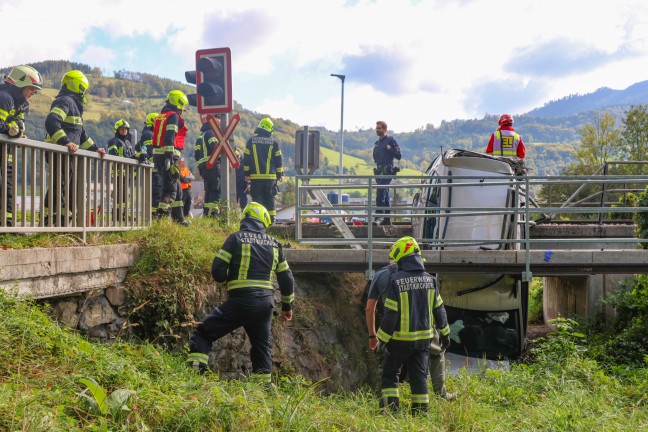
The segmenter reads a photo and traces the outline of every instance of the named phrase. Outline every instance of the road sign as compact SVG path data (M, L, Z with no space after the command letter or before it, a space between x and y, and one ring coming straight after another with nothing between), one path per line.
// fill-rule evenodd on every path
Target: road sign
M232 135L236 127L240 120L240 115L235 113L223 133L220 128L214 117L210 115L208 119L208 122L218 142L214 150L207 161L207 168L213 168L220 153L224 152L232 167L236 169L241 165L238 158L229 144L228 140Z

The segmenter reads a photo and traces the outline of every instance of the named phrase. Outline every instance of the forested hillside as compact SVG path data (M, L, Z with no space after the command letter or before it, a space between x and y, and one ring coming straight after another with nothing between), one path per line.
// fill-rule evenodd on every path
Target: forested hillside
M27 136L40 140L45 137L44 120L52 101L58 92L63 74L72 69L78 69L87 74L90 81L88 103L84 117L87 130L98 144L105 145L113 135L113 125L120 117L129 122L132 128L141 131L146 114L160 109L169 90L178 89L188 93L195 91L190 85L145 73L115 70L114 77L105 77L100 68L62 60L41 62L32 64L43 75L47 88L31 99L32 110L27 123ZM637 100L629 95L634 91L643 96L648 86L647 82L627 88L622 95L605 88L591 95L567 97L524 115L515 116L515 128L522 135L528 149L526 161L532 175L556 175L573 159L573 150L579 146L579 127L592 122L597 112L606 111L621 119L630 106L622 103ZM481 119L455 120L435 126L429 123L425 128L395 135L403 151L402 167L425 170L442 149L459 148L483 151L497 124L498 115L486 115ZM276 118L274 113L259 113L250 111L235 102L234 112L239 113L242 119L230 143L241 149L261 118L269 115L275 123L275 137L281 142L288 174L294 173L294 132L302 127L287 119ZM373 129L354 131L345 131L344 140L345 153L369 160L376 137ZM200 121L195 108L184 114L189 130L187 142L187 155L193 165L193 144L199 135ZM321 129L321 146L336 150L340 132ZM330 173L337 172L337 157L328 167ZM605 101L621 103L608 107ZM4 68L0 73L7 74L11 68ZM561 116L555 113L570 112Z

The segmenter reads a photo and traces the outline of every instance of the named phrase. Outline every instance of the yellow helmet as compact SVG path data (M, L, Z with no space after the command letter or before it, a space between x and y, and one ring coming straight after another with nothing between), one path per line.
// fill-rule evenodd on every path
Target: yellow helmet
M145 124L145 126L149 127L153 127L154 126L154 122L157 117L159 114L154 112L153 113L149 113L146 117Z
M167 102L174 106L180 110L184 110L186 106L187 106L189 102L187 97L185 93L179 90L173 90L169 92L167 98Z
M34 87L40 90L43 85L43 80L41 74L33 68L29 66L24 65L13 67L8 76L4 77L6 82L20 88L27 87Z
M82 97L89 88L89 82L87 78L84 73L78 70L73 70L66 73L62 79L61 86L64 87L73 92L79 94L80 94Z
M244 209L241 216L241 219L248 217L255 219L262 222L267 229L271 224L271 218L266 208L262 205L256 202L250 202Z
M125 128L130 129L130 125L129 124L126 120L122 119L121 119L117 121L114 126L114 133L117 133L118 129L122 127L127 127Z
M409 236L405 236L396 241L393 245L391 249L389 254L389 258L397 262L402 258L409 255L414 254L420 254L420 248L418 244L414 238Z
M273 132L273 122L268 118L264 118L259 122L258 127L259 128L263 129L271 133Z

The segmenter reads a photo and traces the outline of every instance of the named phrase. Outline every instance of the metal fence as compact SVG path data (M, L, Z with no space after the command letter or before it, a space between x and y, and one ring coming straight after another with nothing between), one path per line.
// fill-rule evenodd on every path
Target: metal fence
M101 157L98 153L81 150L71 154L66 147L45 143L24 138L10 139L5 135L0 135L0 233L72 232L80 234L85 242L86 232L127 230L151 226L151 201L152 166L129 159L107 155Z

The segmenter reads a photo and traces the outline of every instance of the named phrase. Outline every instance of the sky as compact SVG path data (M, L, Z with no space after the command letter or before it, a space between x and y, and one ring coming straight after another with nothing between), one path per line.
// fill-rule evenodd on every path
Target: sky
M195 51L201 49L231 47L233 98L246 109L310 126L323 126L332 130L353 130L373 128L377 120L387 121L391 132L407 132L449 120L482 118L488 114L521 114L568 95L590 93L602 87L622 89L648 78L648 2L641 0L518 0L505 2L490 0L222 0L127 0L0 0L0 14L5 41L0 56L0 68L44 60L65 59L101 68L109 77L116 70L143 72L184 82L184 72L195 68ZM344 88L341 80L330 74L345 74Z

